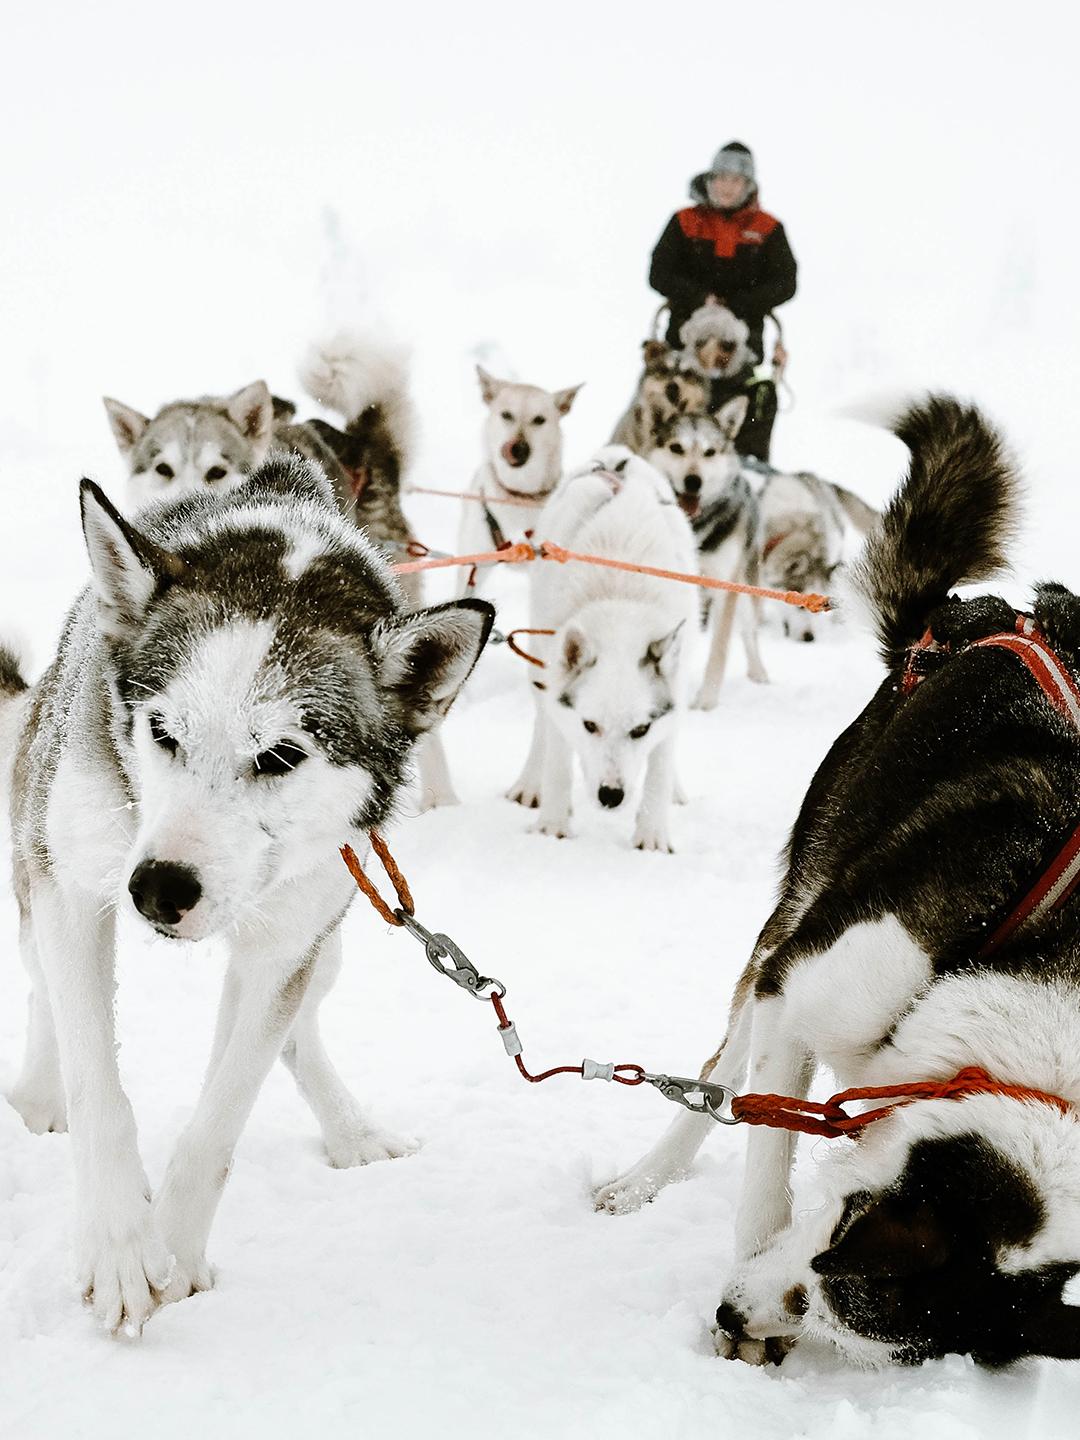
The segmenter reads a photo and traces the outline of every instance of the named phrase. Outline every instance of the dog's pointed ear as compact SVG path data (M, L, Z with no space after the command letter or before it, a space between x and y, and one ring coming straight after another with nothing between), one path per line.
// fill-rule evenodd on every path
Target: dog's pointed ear
M583 383L553 393L553 400L560 415L565 417L570 412L575 398L582 387Z
M162 549L123 518L95 482L83 479L80 489L82 524L98 603L99 625L103 633L113 639L122 639L138 625L153 597L169 584L183 576L187 568L184 561Z
M266 382L258 380L227 397L223 403L227 416L240 432L252 445L255 452L255 464L264 457L270 445L274 415L274 401Z
M372 643L378 679L385 693L391 698L407 731L415 737L432 728L447 712L471 672L487 640L495 615L494 606L484 600L465 598L386 621L375 630Z
M670 348L666 342L659 339L651 338L643 341L642 346L643 359L646 365L658 362L668 354Z
M113 434L121 454L126 457L136 445L150 424L150 419L133 409L107 396L103 400Z
M914 1202L886 1193L843 1229L831 1247L812 1259L811 1268L817 1273L828 1276L904 1277L938 1268L950 1257L951 1240L934 1206L924 1199Z
M715 419L717 425L728 440L733 441L739 432L745 420L749 404L749 397L745 395L739 395L728 401L716 412Z
M565 628L561 645L561 659L568 676L583 670L595 662L595 657L592 647L583 631L576 625L572 623Z
M642 668L651 668L665 678L669 678L677 662L681 645L681 637L685 622L680 621L673 630L649 644L640 662Z
M485 404L492 404L498 393L510 383L493 376L478 363L475 367L481 390L482 398Z

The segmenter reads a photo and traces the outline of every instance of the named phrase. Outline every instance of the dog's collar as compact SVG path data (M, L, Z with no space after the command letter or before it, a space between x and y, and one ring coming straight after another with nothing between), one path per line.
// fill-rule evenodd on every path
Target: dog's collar
M1080 687L1053 649L1049 646L1032 616L1017 614L1014 632L998 632L969 641L965 648L999 648L1013 654L1028 668L1051 705L1080 733ZM1025 924L1042 920L1063 906L1080 883L1080 824L1076 826L1043 873L977 952L979 960L997 951ZM911 649L901 684L902 693L909 696L927 675L927 665L952 653L948 644L938 645L929 629L919 643Z
M495 484L503 493L517 500L525 500L539 504L552 494L558 482L557 480L544 490L533 492L525 492L517 490L501 481L493 464L490 472ZM498 496L491 498L497 502Z

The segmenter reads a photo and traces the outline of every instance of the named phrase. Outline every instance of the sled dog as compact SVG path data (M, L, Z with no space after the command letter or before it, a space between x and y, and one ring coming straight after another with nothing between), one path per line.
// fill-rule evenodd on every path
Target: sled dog
M530 625L556 633L536 639L536 655L546 663L535 683L536 714L533 739L524 770L509 797L539 810L537 831L560 838L570 834L572 761L578 755L588 793L606 808L617 809L645 776L632 843L639 849L670 851L669 814L674 788L674 742L682 698L682 652L697 613L698 599L692 588L641 575L579 564L533 566ZM603 447L588 465L565 478L541 513L542 535L576 551L686 572L694 569L694 544L689 524L673 502L665 478L624 446Z
M707 381L738 385L751 376L756 362L756 356L747 343L750 328L722 304L705 304L694 311L679 331L684 365L693 369Z
M611 443L625 445L643 458L654 448L658 429L677 415L705 413L711 388L700 373L684 364L681 353L662 340L648 339L642 345L644 365L635 394L612 434Z
M496 379L478 364L476 369L487 413L483 431L483 460L470 488L484 500L463 500L459 533L459 553L474 554L498 548L504 538L512 539L534 529L542 507L555 488L562 473L562 419L569 414L580 385L550 393L536 386ZM465 579L466 586L475 585L477 576Z
M740 396L726 403L716 416L689 416L676 418L661 428L649 459L668 479L680 507L691 521L698 551L698 569L709 577L742 583L757 584L761 545L759 505L741 469L733 444L747 409L747 398ZM725 668L730 636L737 612L751 680L765 683L767 676L758 647L759 606L731 591L712 600L710 607L712 633L710 651L701 685L693 704L696 709L715 708Z
M846 519L865 537L879 514L850 491L808 472L785 472L764 466L753 472L746 467L748 481L761 484L759 499L762 521L761 583L766 587L803 593L826 593L843 557ZM813 641L818 633L822 617L786 606L783 621L785 634L801 641Z
M321 470L298 457L280 455L265 462L243 484L219 496L204 488L124 519L93 482L82 482L82 516L93 581L69 614L56 658L30 697L10 655L0 665L4 701L27 709L14 760L12 799L14 880L32 992L26 1059L10 1099L33 1131L70 1129L76 1175L78 1268L82 1287L107 1328L138 1330L156 1305L211 1285L205 1247L236 1143L267 1072L280 1054L320 1124L331 1164L347 1167L402 1153L403 1146L371 1124L334 1070L320 1039L316 1014L341 962L339 924L356 889L336 852L343 840L356 846L392 812L415 742L440 721L469 674L487 637L494 611L477 599L411 612L379 551L340 515ZM120 906L169 939L228 938L229 964L204 1088L156 1194L150 1195L117 1065L113 1018L114 917Z
M1080 1359L1080 1307L1063 1303L1063 1287L1080 1269L1080 905L1056 867L1064 855L1077 865L1076 797L1080 790L1080 599L1056 584L1037 587L1031 617L995 598L949 599L955 585L986 579L1004 564L1016 517L1018 483L999 436L976 410L932 396L909 410L894 427L911 452L910 470L854 569L855 584L872 612L888 675L866 709L838 739L812 781L789 842L781 892L736 991L726 1040L703 1073L733 1087L802 1098L821 1064L846 1088L950 1080L970 1067L990 1077L982 1092L915 1100L885 1113L854 1143L837 1140L822 1174L826 1203L793 1221L789 1183L793 1141L790 1131L751 1128L736 1230L737 1264L716 1315L719 1353L757 1363L778 1359L802 1336L829 1340L857 1363L914 1362L956 1351L996 1365L1030 1354ZM634 1170L599 1193L602 1208L629 1209L686 1173L711 1121L687 1114ZM1046 667L1045 690L1023 657Z

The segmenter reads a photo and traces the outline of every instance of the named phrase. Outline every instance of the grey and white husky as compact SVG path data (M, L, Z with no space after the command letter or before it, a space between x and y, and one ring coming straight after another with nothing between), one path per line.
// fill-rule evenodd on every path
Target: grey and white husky
M494 611L477 599L411 612L379 551L340 515L321 471L298 457L278 456L223 496L204 490L145 509L134 524L123 518L94 483L82 482L82 516L93 581L68 616L56 659L30 693L8 656L0 668L4 704L22 711L12 777L14 872L23 953L33 985L26 1061L10 1099L34 1131L70 1129L76 1174L78 1266L81 1286L107 1328L138 1330L156 1305L210 1286L206 1242L238 1138L270 1066L281 1055L320 1124L331 1164L349 1166L401 1154L403 1145L371 1124L336 1073L320 1040L316 1014L341 962L339 924L356 890L336 851L344 840L356 846L392 812L415 742L441 721L485 644ZM150 1194L117 1064L113 1014L114 924L121 907L173 940L227 936L229 963L203 1091L155 1196Z
M669 814L674 784L674 740L683 698L683 649L698 610L693 588L642 575L582 564L533 566L531 626L555 631L552 637L537 637L537 655L547 667L535 683L535 732L523 771L509 797L540 811L536 829L545 834L564 838L570 831L573 756L579 758L588 790L604 808L618 808L645 775L633 842L638 849L670 851ZM570 548L610 558L686 572L694 566L694 546L689 524L672 501L665 478L625 447L612 445L602 448L590 463L564 479L541 514L543 536Z
M470 489L484 497L483 501L463 500L459 532L459 553L470 554L496 549L502 537L514 538L535 528L541 509L562 477L562 420L569 414L580 385L552 392L536 386L498 379L478 365L476 369L487 413L483 431L483 458Z
M698 567L705 576L740 583L757 584L761 550L761 526L759 505L742 470L733 443L748 409L746 396L738 396L722 406L715 417L701 415L678 417L662 427L649 459L668 479L679 504L691 521L698 548ZM758 647L759 603L730 591L710 603L712 634L705 672L693 707L708 710L716 706L725 669L731 632L738 614L750 680L763 683L768 679Z

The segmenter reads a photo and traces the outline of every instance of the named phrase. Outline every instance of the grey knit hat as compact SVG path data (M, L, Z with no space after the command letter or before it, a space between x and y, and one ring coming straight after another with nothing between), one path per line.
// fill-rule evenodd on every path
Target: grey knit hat
M749 148L739 140L730 141L715 154L710 169L694 177L690 186L691 198L706 205L711 205L708 193L708 181L714 176L720 174L738 174L747 181L747 201L756 194L757 186L753 155Z

